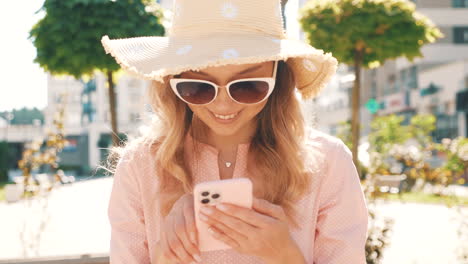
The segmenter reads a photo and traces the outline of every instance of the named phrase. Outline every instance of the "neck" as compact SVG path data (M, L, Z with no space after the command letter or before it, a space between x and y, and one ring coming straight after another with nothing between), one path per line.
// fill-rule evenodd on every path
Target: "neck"
M257 128L257 125L255 121L253 121L239 130L237 133L230 135L223 135L217 134L212 130L207 127L204 128L205 132L201 134L201 138L197 139L203 143L208 144L216 148L222 156L232 156L232 153L235 153L239 144L243 144L250 143L254 135Z
M221 151L231 149L236 149L239 144L243 144L250 143L254 135L255 131L252 127L246 127L234 135L219 135L211 131L208 133L207 142L209 144Z

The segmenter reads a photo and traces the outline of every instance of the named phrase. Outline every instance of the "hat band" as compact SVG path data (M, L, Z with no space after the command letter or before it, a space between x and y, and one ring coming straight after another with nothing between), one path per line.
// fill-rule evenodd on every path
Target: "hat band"
M203 22L188 24L190 25L185 24L182 26L174 26L169 30L168 35L170 37L183 37L206 36L214 34L222 33L241 34L249 34L262 35L274 37L279 38L286 38L286 34L284 29L281 26L277 27L272 27L271 24L265 23L266 24L260 23L254 26L248 24L220 21L215 22L211 21Z

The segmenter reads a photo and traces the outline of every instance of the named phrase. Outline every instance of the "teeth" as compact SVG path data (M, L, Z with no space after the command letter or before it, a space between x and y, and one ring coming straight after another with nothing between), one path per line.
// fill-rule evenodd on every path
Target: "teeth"
M236 112L236 114L228 115L226 116L214 114L215 116L221 119L224 119L225 120L234 118L237 114Z

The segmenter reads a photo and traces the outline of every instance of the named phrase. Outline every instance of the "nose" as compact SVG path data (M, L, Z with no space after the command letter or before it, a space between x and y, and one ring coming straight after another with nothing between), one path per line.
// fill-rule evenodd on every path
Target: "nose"
M237 108L238 107L236 102L230 98L226 88L226 85L220 85L218 89L218 93L215 99L211 104L211 109L213 112L222 113L229 113L233 111L233 109Z
M215 104L224 104L222 105L231 104L235 102L235 101L232 100L229 95L227 91L226 85L220 85L218 88L218 93L214 101L212 102Z

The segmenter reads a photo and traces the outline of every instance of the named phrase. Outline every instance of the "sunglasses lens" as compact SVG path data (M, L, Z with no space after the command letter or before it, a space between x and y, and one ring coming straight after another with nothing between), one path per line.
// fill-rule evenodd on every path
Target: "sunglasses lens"
M262 81L242 81L234 83L230 86L230 93L234 100L239 101L237 102L243 103L250 104L259 102L267 96L269 90L269 86L268 82Z
M207 83L187 81L178 83L176 87L179 94L183 99L192 104L205 104L211 101L215 96L215 87Z

